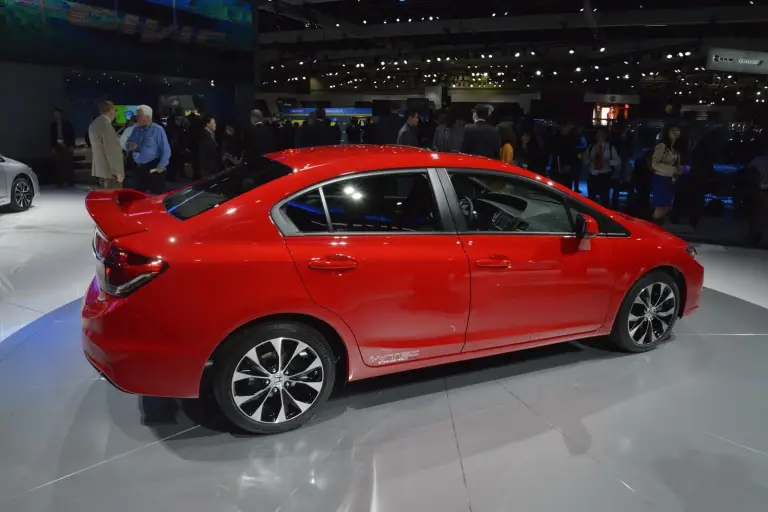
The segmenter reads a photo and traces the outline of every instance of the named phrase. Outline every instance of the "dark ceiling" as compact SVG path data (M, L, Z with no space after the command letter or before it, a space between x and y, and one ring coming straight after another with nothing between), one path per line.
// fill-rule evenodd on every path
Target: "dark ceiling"
M694 94L705 98L765 87L762 79L718 75L704 70L706 52L709 46L758 50L768 49L768 0L699 0L693 9L688 2L649 0L594 0L590 1L540 0L525 2L478 0L470 2L427 0L284 0L263 2L260 39L264 61L262 86L268 90L318 77L327 89L385 90L414 88L443 82L452 87L498 88L515 91L588 85L591 90L615 93L630 92L643 88L666 90L671 94Z

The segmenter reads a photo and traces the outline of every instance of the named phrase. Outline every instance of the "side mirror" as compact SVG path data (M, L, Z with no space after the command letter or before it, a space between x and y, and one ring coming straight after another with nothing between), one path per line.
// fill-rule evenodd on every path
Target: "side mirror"
M578 239L587 239L595 237L599 234L599 227L597 222L592 216L580 213L576 215L575 224L575 234Z

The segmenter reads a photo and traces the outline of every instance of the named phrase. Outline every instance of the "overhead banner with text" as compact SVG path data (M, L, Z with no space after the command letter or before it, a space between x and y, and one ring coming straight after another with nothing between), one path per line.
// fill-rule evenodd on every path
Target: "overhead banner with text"
M768 53L762 52L717 48L709 48L706 69L715 71L761 74L768 74Z

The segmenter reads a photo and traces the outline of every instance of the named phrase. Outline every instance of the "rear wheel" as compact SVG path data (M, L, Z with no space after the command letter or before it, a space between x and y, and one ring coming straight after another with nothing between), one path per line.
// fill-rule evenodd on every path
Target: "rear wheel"
M626 296L615 321L611 335L612 340L622 349L629 352L644 352L654 348L667 339L678 317L680 305L680 293L677 283L667 272L656 271L648 274L638 281L630 290Z
M320 333L310 327L297 323L273 323L246 328L229 341L220 360L215 363L214 392L217 402L226 416L237 426L249 432L263 434L279 433L296 428L310 420L328 399L335 379L335 365L332 351Z
M11 188L11 197L10 208L12 211L19 212L27 210L31 206L34 195L34 191L31 181L27 178L23 176L19 176L13 181Z

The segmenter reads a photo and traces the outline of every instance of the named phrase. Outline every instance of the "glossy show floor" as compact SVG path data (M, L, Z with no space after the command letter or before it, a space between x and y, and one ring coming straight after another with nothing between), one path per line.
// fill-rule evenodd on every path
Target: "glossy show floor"
M71 191L41 195L35 208L21 215L0 214L0 454L0 512L180 511L211 512L564 511L765 511L768 500L768 314L768 258L764 252L703 246L699 250L708 274L701 309L695 317L678 322L675 339L649 354L624 356L601 340L562 345L356 384L334 396L327 410L304 428L278 437L248 437L230 429L209 400L180 401L142 398L118 392L98 377L79 353L79 296L90 279L93 264L89 246L92 227L82 208L83 192Z

